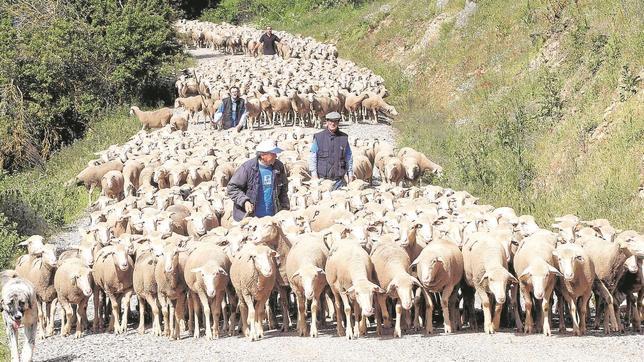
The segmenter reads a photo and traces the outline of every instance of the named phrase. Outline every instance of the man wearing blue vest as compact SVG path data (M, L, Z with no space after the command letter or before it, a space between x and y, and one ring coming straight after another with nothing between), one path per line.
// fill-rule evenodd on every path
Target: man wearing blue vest
M235 128L239 132L245 125L248 114L245 107L245 100L239 96L239 89L236 85L229 88L230 97L224 98L221 103L214 116L214 124L218 124L220 122L223 129Z
M347 184L344 178L345 174L349 181L354 181L352 152L349 143L347 134L339 130L339 122L342 116L337 112L330 112L325 116L326 124L326 129L315 134L314 136L309 163L309 168L313 179L320 178L335 180L334 189L337 189Z
M288 182L285 167L281 161L277 160L277 154L282 151L277 145L276 140L266 139L256 147L257 156L243 163L232 177L227 186L227 192L234 204L233 209L233 219L238 222L247 216L254 216L258 217L271 216L282 210L290 210L288 195Z

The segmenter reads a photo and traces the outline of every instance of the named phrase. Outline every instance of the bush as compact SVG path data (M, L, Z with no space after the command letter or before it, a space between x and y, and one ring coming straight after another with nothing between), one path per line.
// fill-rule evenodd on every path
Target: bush
M17 244L22 240L16 229L16 224L9 221L7 217L0 211L0 269L4 269L10 267L11 262L17 251Z
M80 137L86 132L88 123L101 110L140 99L148 104L156 104L158 89L168 88L167 75L162 73L163 65L180 52L172 25L175 15L173 8L164 0L121 1L96 0L56 3L52 2L0 0L0 162L3 169L12 171L41 163L54 151Z

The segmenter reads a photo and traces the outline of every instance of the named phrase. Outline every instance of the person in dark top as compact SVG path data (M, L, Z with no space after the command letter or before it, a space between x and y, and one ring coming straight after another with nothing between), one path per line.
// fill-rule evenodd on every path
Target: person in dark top
M239 131L244 127L248 116L245 106L245 100L239 96L239 87L234 86L229 89L230 97L224 98L221 104L217 110L214 117L214 124L221 123L223 129L228 129L234 127Z
M272 28L269 26L264 34L260 37L259 42L263 44L263 55L273 55L277 54L276 42L280 42L280 38L276 36L276 35L272 33Z
M257 157L252 158L242 164L236 171L227 185L227 193L233 202L233 219L238 222L247 216L254 216L258 217L271 216L282 210L290 210L288 194L288 180L284 164L277 159L277 154L282 151L277 145L276 140L266 139L256 147Z
M352 152L348 140L347 134L339 130L339 122L342 116L337 112L330 112L325 116L326 124L326 129L314 135L309 163L309 168L313 179L320 178L335 180L334 190L346 185L344 178L345 174L349 181L354 181Z

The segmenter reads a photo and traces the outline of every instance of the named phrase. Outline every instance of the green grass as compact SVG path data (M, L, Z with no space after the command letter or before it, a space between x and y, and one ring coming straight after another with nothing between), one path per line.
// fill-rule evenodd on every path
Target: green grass
M434 0L369 1L358 5L341 5L329 8L293 6L276 15L264 12L249 21L259 26L270 24L275 28L337 44L341 56L371 69L385 79L391 95L388 99L402 114L394 125L399 131L398 145L418 148L447 170L438 184L468 191L481 198L480 202L500 206L511 206L521 213L534 215L542 225L549 225L555 216L572 213L586 219L607 218L618 228L644 230L644 201L637 197L644 140L644 110L642 99L642 82L634 80L644 67L644 41L638 1L544 0L517 2L494 0L478 3L478 8L463 28L456 25L457 14L464 8L465 0L450 1L445 9L438 9ZM431 21L442 11L448 16L437 35L426 49L414 50ZM545 48L549 62L536 68L530 64ZM594 129L606 127L603 137L595 137ZM605 110L612 106L615 110L604 117Z
M0 329L0 361L9 361L10 359L10 351L7 342L7 338L4 326L4 322L0 316L0 321L2 321L2 325Z
M61 149L48 160L43 168L34 169L10 175L5 175L0 178L0 212L5 215L5 229L0 234L0 266L5 267L9 266L10 260L15 251L15 240L36 233L48 235L56 232L62 226L74 221L86 210L88 195L84 187L67 187L63 185L85 167L88 161L98 157L93 153L106 149L111 145L125 142L139 130L140 124L136 119L129 116L126 109L122 108L102 116L92 123L85 137L68 146ZM4 219L0 215L0 223Z

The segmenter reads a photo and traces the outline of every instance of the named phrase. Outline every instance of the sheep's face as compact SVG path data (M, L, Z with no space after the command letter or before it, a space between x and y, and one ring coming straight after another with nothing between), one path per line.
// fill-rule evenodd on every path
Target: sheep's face
M113 255L114 263L117 268L122 271L127 271L131 264L129 254L126 246L121 244L117 244L114 249Z
M93 281L91 272L88 268L84 268L77 274L76 274L71 277L72 285L78 288L82 292L85 297L91 296L93 291L92 284L93 286Z
M638 258L644 258L644 240L633 238L626 238L617 242L621 249L629 251L627 254L633 255Z
M495 297L496 303L502 304L505 302L507 285L508 281L517 282L515 278L506 270L502 268L499 268L494 270L486 272L483 276L479 282L479 284L483 285L487 282L487 288Z
M326 276L324 271L320 268L312 266L307 267L303 267L299 270L293 274L292 278L295 279L299 278L300 284L304 291L304 295L307 300L311 300L315 297L316 291L321 291L326 281Z
M43 263L53 267L57 265L57 259L55 253L55 245L51 244L45 244L43 247L41 256Z
M257 246L255 253L250 254L250 259L252 260L257 271L265 277L268 278L272 276L274 272L275 268L275 257L277 257L277 253L273 250L265 246Z
M429 288L434 281L436 280L443 269L443 262L442 258L438 257L434 257L428 262L420 262L418 266L418 276L420 280L425 288Z
M192 269L193 272L201 275L206 294L209 298L213 298L215 294L218 287L225 287L225 283L227 282L228 273L224 269L213 263L208 263L201 268Z
M177 246L173 244L169 244L164 247L163 251L164 271L167 273L171 273L177 270L178 262L178 256L181 250Z
M558 270L549 264L542 261L543 262L534 263L529 266L523 271L519 277L519 279L523 284L532 284L533 293L535 298L541 300L544 298L546 289L554 283L554 278L558 275L562 275Z
M252 232L250 239L252 243L258 244L262 243L271 244L275 244L278 239L280 235L279 226L276 221L269 218L264 218L260 219L253 219L249 225L249 227Z
M585 263L586 257L581 247L577 245L573 244L564 244L559 247L553 251L553 255L557 258L558 262L559 269L563 275L566 281L572 281L575 277L575 271L577 263Z
M402 308L406 310L410 310L413 304L414 300L413 289L413 285L417 285L420 286L420 284L415 278L411 277L405 278L396 278L390 282L387 288L386 293L391 296L397 297L400 301Z
M96 226L94 236L97 241L104 245L106 245L110 241L113 236L112 228L108 226L105 224L100 224Z
M350 297L351 299L356 300L361 308L363 316L368 317L374 314L375 310L373 303L373 299L374 293L384 293L385 291L378 286L366 280L361 280L356 282L353 286L346 290L346 292Z
M408 180L416 180L419 176L420 178L420 167L414 158L409 157L405 157L402 162L403 162L403 167L405 171L405 175Z
M93 253L94 248L94 244L83 240L79 246L79 248L78 248L83 264L89 267L92 267L94 262Z
M186 219L191 222L192 228L195 233L200 236L204 235L208 231L206 225L206 219L208 216L202 213L197 213L192 216Z
M410 222L405 220L400 224L399 231L399 238L398 243L403 247L407 247L415 245L416 241L417 231L422 228L422 224L415 222Z
M624 264L629 273L637 273L639 269L638 260L635 255L633 255L626 260Z
M161 218L157 220L156 225L156 231L160 232L163 236L164 237L168 237L172 235L172 219L169 217L164 217L166 218Z

